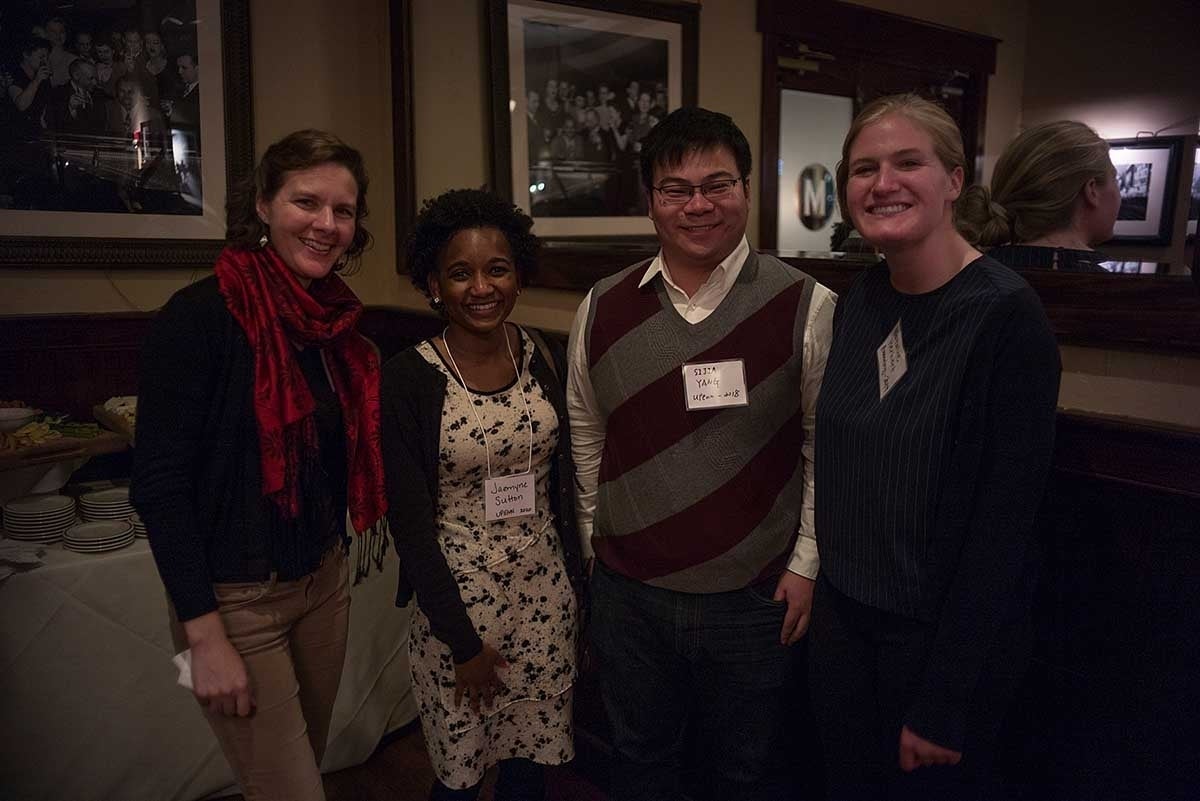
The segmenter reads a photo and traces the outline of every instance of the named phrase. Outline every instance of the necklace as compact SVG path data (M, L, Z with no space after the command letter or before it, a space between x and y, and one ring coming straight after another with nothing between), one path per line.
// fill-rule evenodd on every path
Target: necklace
M507 331L506 325L504 331L506 349L513 365L516 378L517 389L521 397L529 430L529 452L526 473L531 472L534 435L532 424L532 415L521 382L521 371L512 350ZM484 441L488 480L492 478L492 472L490 456L490 445L487 435L487 431L475 402L469 397L470 405ZM442 337L448 359L460 383L470 397L472 391L466 383L464 378L453 357L447 336L448 326L443 331Z

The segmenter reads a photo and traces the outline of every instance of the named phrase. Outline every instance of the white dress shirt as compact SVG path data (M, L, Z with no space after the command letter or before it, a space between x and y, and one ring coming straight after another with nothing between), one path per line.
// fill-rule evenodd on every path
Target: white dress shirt
M598 476L606 433L606 420L599 408L591 382L584 335L591 297L589 290L578 310L572 326L568 348L569 366L566 391L572 441L572 451L578 484L577 515L583 556L586 560L594 556L591 542ZM836 295L818 282L814 287L806 322L803 346L801 392L804 438L802 449L804 496L802 500L799 536L788 565L790 571L811 579L817 576L819 560L814 521L814 474L815 411L830 344ZM725 298L734 284L750 251L744 235L741 242L714 270L690 298L672 279L661 250L648 267L639 285L643 286L661 272L667 293L676 311L691 325L707 318Z

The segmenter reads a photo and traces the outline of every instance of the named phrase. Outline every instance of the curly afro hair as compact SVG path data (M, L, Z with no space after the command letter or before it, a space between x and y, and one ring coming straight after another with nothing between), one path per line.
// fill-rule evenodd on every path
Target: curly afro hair
M428 279L437 272L439 259L445 247L459 231L475 228L495 228L504 234L510 248L520 284L525 286L535 272L540 241L531 231L533 220L521 210L492 193L481 189L454 189L424 202L406 246L406 260L414 286L429 298Z

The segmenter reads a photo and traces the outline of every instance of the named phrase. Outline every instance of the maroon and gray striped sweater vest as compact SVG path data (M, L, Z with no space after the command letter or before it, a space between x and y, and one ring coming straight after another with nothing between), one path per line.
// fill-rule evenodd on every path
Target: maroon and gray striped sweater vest
M803 492L801 384L804 333L814 280L774 258L751 252L730 292L709 318L691 325L673 308L660 276L639 289L646 261L599 282L593 289L586 331L588 367L597 402L606 420L606 435L599 475L593 541L596 555L606 566L630 578L675 591L709 593L735 590L785 569L797 535ZM682 365L744 358L749 406L687 412Z

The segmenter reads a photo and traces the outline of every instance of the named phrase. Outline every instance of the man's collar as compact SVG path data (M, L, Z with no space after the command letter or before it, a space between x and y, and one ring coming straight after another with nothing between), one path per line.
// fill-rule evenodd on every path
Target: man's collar
M739 271L750 252L747 238L744 234L739 243L727 257L717 264L709 276L719 271L726 274ZM652 260L638 286L640 288L646 285L658 274L662 272L664 280L674 286L660 247L660 250Z

